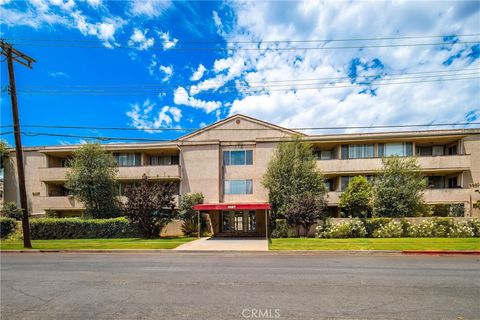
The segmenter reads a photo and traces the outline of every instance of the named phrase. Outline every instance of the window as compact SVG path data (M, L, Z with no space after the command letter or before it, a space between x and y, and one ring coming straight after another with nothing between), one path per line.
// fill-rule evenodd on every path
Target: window
M247 217L247 231L250 232L255 232L256 230L256 212L254 211L249 211Z
M354 176L342 176L341 179L341 191L345 191L350 181ZM371 184L374 182L375 176L371 175L366 175L365 177L370 184Z
M433 146L432 149L432 155L435 156L440 156L444 155L444 146Z
M334 191L334 183L333 179L329 179L325 180L325 185L327 190L330 191Z
M350 159L365 158L369 158L374 157L374 145L372 144L354 144L352 145L342 145L341 151L342 157L342 159Z
M227 151L223 151L223 161L224 165L252 165L253 163L253 150L231 150Z
M154 166L157 165L178 165L179 163L179 156L177 155L159 155L157 156L150 156L150 165Z
M457 145L451 145L453 146L448 147L447 152L448 155L456 155L457 153Z
M421 146L417 147L417 155L422 156L431 156L432 154L432 147L430 146Z
M70 159L68 158L63 158L65 159L60 159L60 166L63 167L70 167Z
M413 145L410 141L406 143L393 143L379 144L378 147L378 151L379 157L386 156L412 156L413 154Z
M453 177L448 178L448 188L458 188L458 180L457 176L453 176Z
M427 177L428 183L428 187L431 188L437 189L442 188L444 188L444 177L442 176L429 176Z
M140 166L141 164L141 154L139 153L115 153L113 154L118 166L120 167L131 166Z
M334 154L333 150L314 150L314 155L317 160L327 160L334 159Z
M224 183L224 193L227 194L253 194L253 181L251 180L225 180Z

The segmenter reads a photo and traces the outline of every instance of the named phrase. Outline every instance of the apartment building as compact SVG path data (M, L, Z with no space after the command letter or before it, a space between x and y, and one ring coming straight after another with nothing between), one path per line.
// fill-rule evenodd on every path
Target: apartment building
M262 176L278 143L298 134L313 145L319 169L323 172L328 190L328 201L331 214L338 215L338 198L352 176L364 175L371 179L382 166L381 157L393 155L404 156L416 156L423 173L428 177L429 187L424 196L428 204L456 203L464 205L464 216L480 216L480 211L472 206L479 196L470 186L480 181L480 129L439 130L319 135L307 135L242 115L235 115L226 119L170 142L117 144L104 145L105 150L112 152L118 164L119 195L123 193L126 187L139 181L144 173L150 180L174 182L177 186L177 203L182 195L192 192L203 192L206 203L196 208L209 213L214 233L220 235L264 235L266 226L266 215L270 207L267 192L261 183ZM68 159L78 146L27 147L24 152L29 211L34 215L42 215L47 210L54 210L64 216L81 215L83 205L69 195L64 185ZM5 166L5 201L19 201L14 151Z

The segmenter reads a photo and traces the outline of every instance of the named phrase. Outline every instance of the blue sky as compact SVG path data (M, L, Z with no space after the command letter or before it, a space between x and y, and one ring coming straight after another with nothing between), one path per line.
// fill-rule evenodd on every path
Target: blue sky
M17 64L16 73L21 121L25 124L106 127L127 127L138 130L125 131L23 128L28 131L90 136L171 139L188 132L184 131L152 131L147 128L199 128L235 113L242 113L288 127L352 126L480 121L480 36L466 36L480 33L480 2L395 1L255 2L166 1L44 0L18 1L0 0L1 36L38 61L31 70ZM87 139L62 137L22 136L26 146L80 143ZM1 125L11 124L10 98L4 93L1 97ZM311 42L267 42L273 40L354 39L385 38L391 39ZM1 87L6 87L8 77L4 61L1 73ZM306 50L297 47L344 47L336 49ZM443 37L404 39L398 37L434 35ZM5 135L7 141L13 145L13 136ZM407 82L394 85L388 82Z

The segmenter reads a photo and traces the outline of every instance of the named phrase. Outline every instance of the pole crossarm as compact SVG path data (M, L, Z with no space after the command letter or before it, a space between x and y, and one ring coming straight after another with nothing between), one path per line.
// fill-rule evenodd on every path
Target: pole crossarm
M0 40L0 48L2 49L1 54L7 56L7 51L11 50L11 58L15 61L31 69L32 67L32 63L36 62L36 60L29 56L21 52L14 48L8 43L2 40Z

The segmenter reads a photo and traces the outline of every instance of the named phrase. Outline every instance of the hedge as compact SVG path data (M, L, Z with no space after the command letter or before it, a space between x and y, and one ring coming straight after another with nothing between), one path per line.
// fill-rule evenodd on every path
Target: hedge
M15 232L16 226L16 220L12 218L2 217L0 217L0 237L2 238L6 238Z
M126 218L120 217L121 218L105 219L92 219L70 218L52 218L32 219L30 223L31 233L32 239L79 239L102 238L121 238L138 237L138 234L133 226L131 226Z
M355 218L335 224L328 222L323 226L317 227L317 237L326 238L356 238L369 237L382 238L405 237L480 237L480 219L475 219L468 221L459 221L455 222L452 218L436 218L423 221L417 224L411 223L404 219L397 221L390 218L383 218L361 219Z

